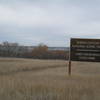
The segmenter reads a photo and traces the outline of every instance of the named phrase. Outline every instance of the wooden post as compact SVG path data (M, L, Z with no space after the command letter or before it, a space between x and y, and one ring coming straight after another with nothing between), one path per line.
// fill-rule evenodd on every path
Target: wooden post
M69 77L71 74L71 60L69 60L68 72Z
M71 41L70 39L70 44L69 55L69 59L68 72L69 77L71 74Z

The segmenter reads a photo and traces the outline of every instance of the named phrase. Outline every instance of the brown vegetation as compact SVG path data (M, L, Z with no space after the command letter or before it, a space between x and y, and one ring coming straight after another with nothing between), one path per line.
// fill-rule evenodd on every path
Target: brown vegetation
M41 44L35 47L30 51L26 48L24 46L20 46L16 43L13 43L5 42L1 45L0 46L0 56L3 57L16 57L20 58L18 57L23 58L27 58L42 59L68 59L68 51L60 50L50 50L47 48L49 47L43 44Z
M100 91L100 87L99 89L100 83L100 65L99 63L95 63L77 62L73 62L72 65L72 76L70 77L68 76L67 69L67 63L66 61L56 60L36 60L22 59L0 58L0 100L100 100L100 94L99 96Z
M63 59L67 60L68 58L68 51L58 50L48 50L48 47L45 45L40 45L36 47L35 47L31 53L28 53L26 57L40 59Z

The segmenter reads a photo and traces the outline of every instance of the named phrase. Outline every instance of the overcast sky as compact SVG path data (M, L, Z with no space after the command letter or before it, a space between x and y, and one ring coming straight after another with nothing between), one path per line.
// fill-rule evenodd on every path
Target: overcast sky
M63 46L65 47L69 45L69 41L71 37L91 38L100 38L100 0L0 0L0 42L5 41L13 42L17 42L21 44L28 45L36 45L40 43L43 43L49 46Z

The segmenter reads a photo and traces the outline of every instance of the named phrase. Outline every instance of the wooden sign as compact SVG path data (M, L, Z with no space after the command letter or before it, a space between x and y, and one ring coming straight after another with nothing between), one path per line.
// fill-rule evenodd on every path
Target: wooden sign
M77 38L73 38L71 39L70 54L70 60L73 61L87 61L96 62L100 62L100 39L83 39Z
M100 62L100 39L87 39L75 38L71 38L70 45L69 61L68 74L71 75L71 61L83 61L90 62L88 61L93 62Z

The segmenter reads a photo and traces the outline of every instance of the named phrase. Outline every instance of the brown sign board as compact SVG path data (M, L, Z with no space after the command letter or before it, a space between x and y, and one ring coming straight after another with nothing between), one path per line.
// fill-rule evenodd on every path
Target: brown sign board
M71 38L71 42L70 46L71 44L70 49L70 60L73 61L87 61L96 62L100 62L100 39L87 39L75 38Z

